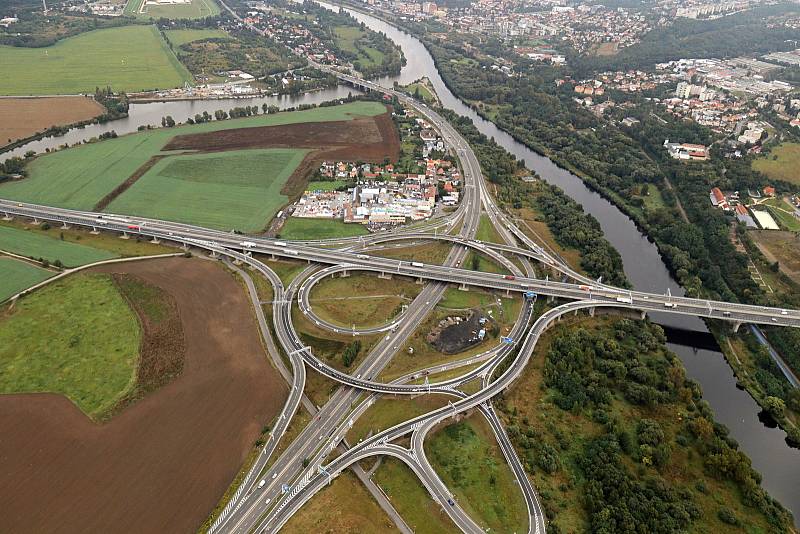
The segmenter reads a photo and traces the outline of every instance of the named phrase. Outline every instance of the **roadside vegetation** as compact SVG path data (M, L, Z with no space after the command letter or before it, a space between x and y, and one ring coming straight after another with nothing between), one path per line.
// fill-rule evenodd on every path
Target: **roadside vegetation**
M327 277L315 285L308 298L314 312L322 319L347 328L356 327L380 326L389 322L401 312L403 308L417 296L423 287L408 279L397 278L389 280L380 278L374 274L355 271L347 277Z
M0 250L27 257L48 264L52 264L57 267L75 267L86 264L114 258L118 255L108 251L69 241L60 238L56 230L37 232L33 230L22 229L0 225Z
M334 532L347 533L390 532L395 530L395 526L352 472L346 471L332 481L331 485L322 490L293 516L282 529L283 532L295 534L307 534L311 532Z
M435 503L418 478L409 467L396 458L384 457L374 475L373 479L387 495L393 505L409 526L416 534L456 534L461 532L450 519L440 504Z
M5 308L0 319L0 393L48 392L64 394L91 418L99 418L134 387L141 332L136 316L115 286L109 275L79 273L49 285L17 301L13 308Z
M405 421L439 408L447 404L449 396L438 394L429 394L411 397L402 395L395 398L388 397L378 398L355 422L353 426L348 432L346 436L349 443L353 444Z
M429 436L425 443L425 451L431 463L447 487L451 489L457 502L480 526L495 532L524 532L528 524L527 510L523 496L489 426L480 414L475 414L465 419L451 424Z

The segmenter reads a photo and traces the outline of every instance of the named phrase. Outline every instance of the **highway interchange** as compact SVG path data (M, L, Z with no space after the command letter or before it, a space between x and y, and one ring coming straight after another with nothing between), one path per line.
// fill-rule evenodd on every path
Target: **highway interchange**
M251 281L250 291L272 361L290 385L289 395L260 455L209 532L276 532L312 497L342 471L352 467L368 488L372 483L356 463L366 458L387 454L406 463L458 527L465 532L483 532L483 528L464 511L426 459L423 445L426 435L441 422L472 409L485 416L520 487L528 509L530 533L543 533L546 520L537 496L492 405L492 398L512 384L525 368L542 333L566 314L605 307L630 309L642 312L673 313L725 320L736 326L745 323L800 327L799 311L647 293L617 288L586 278L531 240L502 213L488 193L476 155L456 130L434 111L403 94L332 70L343 82L393 96L431 122L460 161L465 188L458 210L425 226L361 238L316 242L290 242L240 235L171 222L124 215L87 212L0 200L0 214L6 217L22 217L146 237L200 249L250 267L258 276L263 276L273 286L272 319L276 340L272 337ZM430 313L450 284L525 295L521 313L505 341L477 356L415 372L388 383L374 380ZM428 282L407 310L390 323L378 327L347 330L317 318L308 299L314 285L327 276L350 271L370 271L386 276L404 276ZM343 373L325 364L303 343L293 325L292 307L296 301L299 311L322 328L358 335L380 333L383 337L352 374ZM418 395L436 393L452 396L448 405L402 423L353 445L344 439L351 426L381 395ZM369 248L396 241L416 242L435 240L454 245L443 265L429 265L371 255ZM341 384L324 406L316 407L304 394L307 367ZM285 288L279 277L257 256L267 256L309 261L309 266ZM470 248L504 266L510 274L483 273L460 268ZM275 453L286 430L302 404L314 419L276 458ZM483 243L474 239L481 216L484 211L506 244ZM460 368L469 368L459 377L419 384L421 376ZM541 297L566 300L536 317L533 304ZM460 385L480 378L481 389L470 396L459 389ZM401 530L409 531L386 499L378 497L373 487L372 492L387 511L392 511ZM393 442L410 435L409 448ZM290 367L285 364L280 351L287 356Z

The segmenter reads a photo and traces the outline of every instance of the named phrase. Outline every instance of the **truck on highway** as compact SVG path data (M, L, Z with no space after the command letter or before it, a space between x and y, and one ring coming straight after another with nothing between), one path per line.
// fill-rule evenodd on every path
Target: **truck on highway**
M509 280L515 280L515 277L511 275L506 275L502 277L504 278L502 279Z
M415 267L423 267L424 265L423 263L417 262L411 262L411 265Z
M616 301L621 303L632 304L632 299L629 297L616 297Z
M674 308L678 306L674 303L670 302L665 302L664 305L665 308Z
M287 245L287 243L282 241L276 241L275 244L277 246L286 247Z
M127 228L131 230L139 230L141 226L133 224L129 224L128 226L127 224Z
M591 291L592 289L590 286L586 285L580 285L579 288L580 289L584 291Z
M287 249L287 251L286 252L293 255L299 255L299 251L292 249Z
M264 479L263 479L259 482L258 487L258 489L260 489L266 484L266 480Z
M252 248L257 246L256 243L248 241L243 241L239 243L240 245L241 246L245 248Z

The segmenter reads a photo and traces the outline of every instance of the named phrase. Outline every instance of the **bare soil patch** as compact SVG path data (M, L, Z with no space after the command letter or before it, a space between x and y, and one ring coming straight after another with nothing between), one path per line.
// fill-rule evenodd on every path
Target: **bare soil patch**
M44 394L0 396L0 428L13 431L0 432L0 500L3 504L0 532L186 532L196 530L219 500L247 456L264 425L278 413L286 395L286 387L265 358L249 300L235 279L212 262L179 258L158 260L105 266L97 271L133 276L165 291L175 301L185 337L185 358L180 376L124 409L104 425L93 423L63 396Z
M466 317L451 315L440 320L427 336L427 340L439 351L445 354L456 354L464 351L482 341L478 334L481 329L487 329L491 327L490 319L478 311L470 310ZM480 324L482 319L485 324Z
M90 97L74 96L31 98L0 98L0 146L12 143L17 140L26 138L48 129L52 126L63 126L91 119L102 114L106 110Z

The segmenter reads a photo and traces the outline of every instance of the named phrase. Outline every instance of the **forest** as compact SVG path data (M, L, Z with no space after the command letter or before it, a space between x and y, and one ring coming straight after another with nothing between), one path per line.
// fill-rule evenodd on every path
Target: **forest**
M729 531L734 525L745 531L792 532L791 515L760 487L760 477L723 425L717 423L696 382L687 379L681 361L666 349L664 332L658 325L626 319L606 318L589 323L579 318L553 329L553 334L542 342L543 363L534 362L520 382L497 403L507 425L508 433L541 494L550 532L590 531L596 533L653 533ZM542 386L530 389L539 380Z

